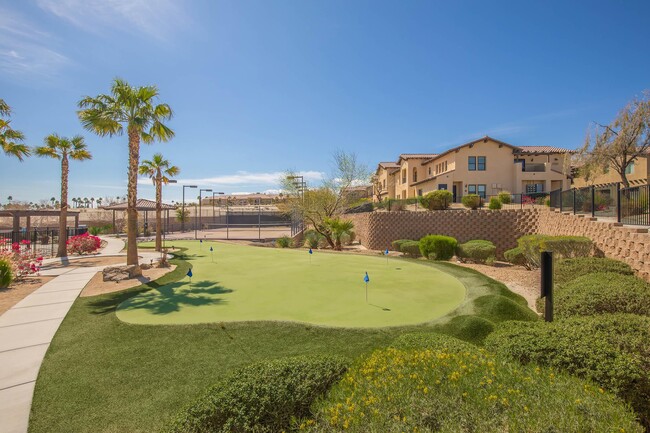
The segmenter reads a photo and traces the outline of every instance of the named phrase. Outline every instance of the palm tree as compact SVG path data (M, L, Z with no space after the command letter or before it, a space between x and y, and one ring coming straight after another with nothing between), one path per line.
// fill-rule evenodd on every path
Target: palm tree
M101 205L103 201L104 200L100 197L98 198L97 198L96 202L98 207L101 207Z
M91 204L91 208L94 208L95 199L96 198L92 197L90 199Z
M59 240L58 244L57 257L63 257L67 255L66 245L67 233L68 184L69 166L69 159L81 161L91 159L93 155L88 151L83 137L78 135L71 138L61 137L56 134L53 134L46 137L44 141L46 145L35 148L36 155L43 157L49 157L61 160L61 191L59 225Z
M51 202L53 209L56 201L56 198L55 197L51 197L50 202L51 200Z
M137 244L137 180L139 164L140 141L148 144L156 141L166 142L173 138L174 132L162 122L172 118L172 110L168 104L156 104L159 92L156 86L134 87L122 79L117 78L113 80L110 94L101 94L95 97L84 97L79 103L80 110L78 116L84 128L101 136L110 136L127 134L129 153L128 180L127 223L127 265L138 265Z
M349 236L353 232L354 224L351 220L342 220L339 218L335 218L326 220L326 224L330 230L332 237L334 241L334 250L342 250L342 237L347 235Z
M29 156L31 152L28 146L22 143L25 138L23 133L17 130L12 129L10 125L11 121L7 119L11 116L11 109L8 104L7 105L3 99L0 99L0 146L6 155L13 156L22 161L24 157Z
M162 227L162 185L169 183L170 178L179 174L180 170L177 166L170 165L169 160L166 160L161 153L155 153L151 160L144 160L139 168L139 174L150 176L156 189L156 228L155 251L162 251L161 231Z

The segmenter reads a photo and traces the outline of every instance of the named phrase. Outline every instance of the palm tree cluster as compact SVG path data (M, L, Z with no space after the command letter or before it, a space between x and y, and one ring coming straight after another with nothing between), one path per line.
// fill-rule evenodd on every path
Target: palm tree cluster
M174 166L159 153L155 154L151 160L146 160L140 167L140 142L150 144L156 141L165 142L174 138L174 132L164 122L171 119L173 113L170 106L164 103L157 103L159 92L156 86L132 86L122 79L116 78L112 83L109 94L83 97L79 102L78 118L85 129L101 136L127 136L129 153L127 199L127 264L138 266L137 245L137 173L150 176L156 188L156 249L161 250L161 227L162 185L168 183L171 178L179 173L178 167ZM70 138L52 134L46 137L43 145L32 149L24 143L25 137L23 133L12 128L10 123L11 107L0 98L0 146L4 154L22 161L33 152L38 156L58 159L61 163L61 189L59 227L60 235L57 256L66 256L66 227L68 203L69 160L80 161L91 159L92 155L88 149L83 137L79 135ZM70 201L78 208L101 206L102 198L74 197ZM58 202L53 196L50 200L53 206ZM8 202L12 203L13 197L8 196Z

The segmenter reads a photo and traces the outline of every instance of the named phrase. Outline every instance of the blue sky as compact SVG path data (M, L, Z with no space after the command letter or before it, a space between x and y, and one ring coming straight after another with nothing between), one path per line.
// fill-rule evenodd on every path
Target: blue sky
M650 1L514 1L510 2L334 0L316 1L33 0L0 0L0 97L13 107L13 126L25 132L29 145L40 145L46 134L84 135L95 159L71 165L70 196L104 197L126 194L127 138L101 138L83 130L76 116L76 102L83 96L108 92L111 79L119 75L134 85L157 84L163 102L170 103L176 114L169 124L177 133L174 141L142 147L141 158L160 152L181 168L180 183L194 183L228 193L274 190L279 173L289 169L304 172L312 185L330 169L331 153L338 148L353 151L368 165L397 158L399 153L435 152L487 134L516 145L549 145L573 148L580 146L591 121L608 122L628 100L650 86L649 25ZM21 163L0 154L0 203L10 194L17 200L35 201L59 195L59 168L55 160L31 158ZM171 185L165 192L166 200L180 200L180 187ZM139 196L153 199L153 188L146 182L139 187Z

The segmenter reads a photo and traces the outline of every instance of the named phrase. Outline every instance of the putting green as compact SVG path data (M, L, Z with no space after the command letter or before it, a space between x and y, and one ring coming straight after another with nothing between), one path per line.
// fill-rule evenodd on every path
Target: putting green
M339 327L382 327L415 324L431 321L452 312L465 298L465 289L462 283L454 277L438 269L416 262L392 258L387 261L384 257L334 253L315 250L311 258L306 250L264 248L213 242L183 241L173 245L187 248L186 257L192 267L192 283L187 276L181 281L152 289L127 300L118 307L117 316L122 321L137 324L191 324L211 322L256 321L289 321ZM364 272L369 274L368 303L365 298ZM214 263L209 250L211 246L214 250Z

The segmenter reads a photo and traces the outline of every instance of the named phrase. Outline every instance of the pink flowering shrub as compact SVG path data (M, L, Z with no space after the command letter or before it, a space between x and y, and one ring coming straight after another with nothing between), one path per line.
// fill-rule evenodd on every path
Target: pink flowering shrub
M69 254L87 254L92 253L98 250L101 245L101 241L99 237L91 235L87 233L71 237L67 241L67 249Z
M11 264L11 274L17 279L34 274L38 274L42 265L43 257L39 254L35 254L30 248L30 243L28 240L24 240L19 243L17 242L11 244L11 250L5 249L0 250L0 260Z

